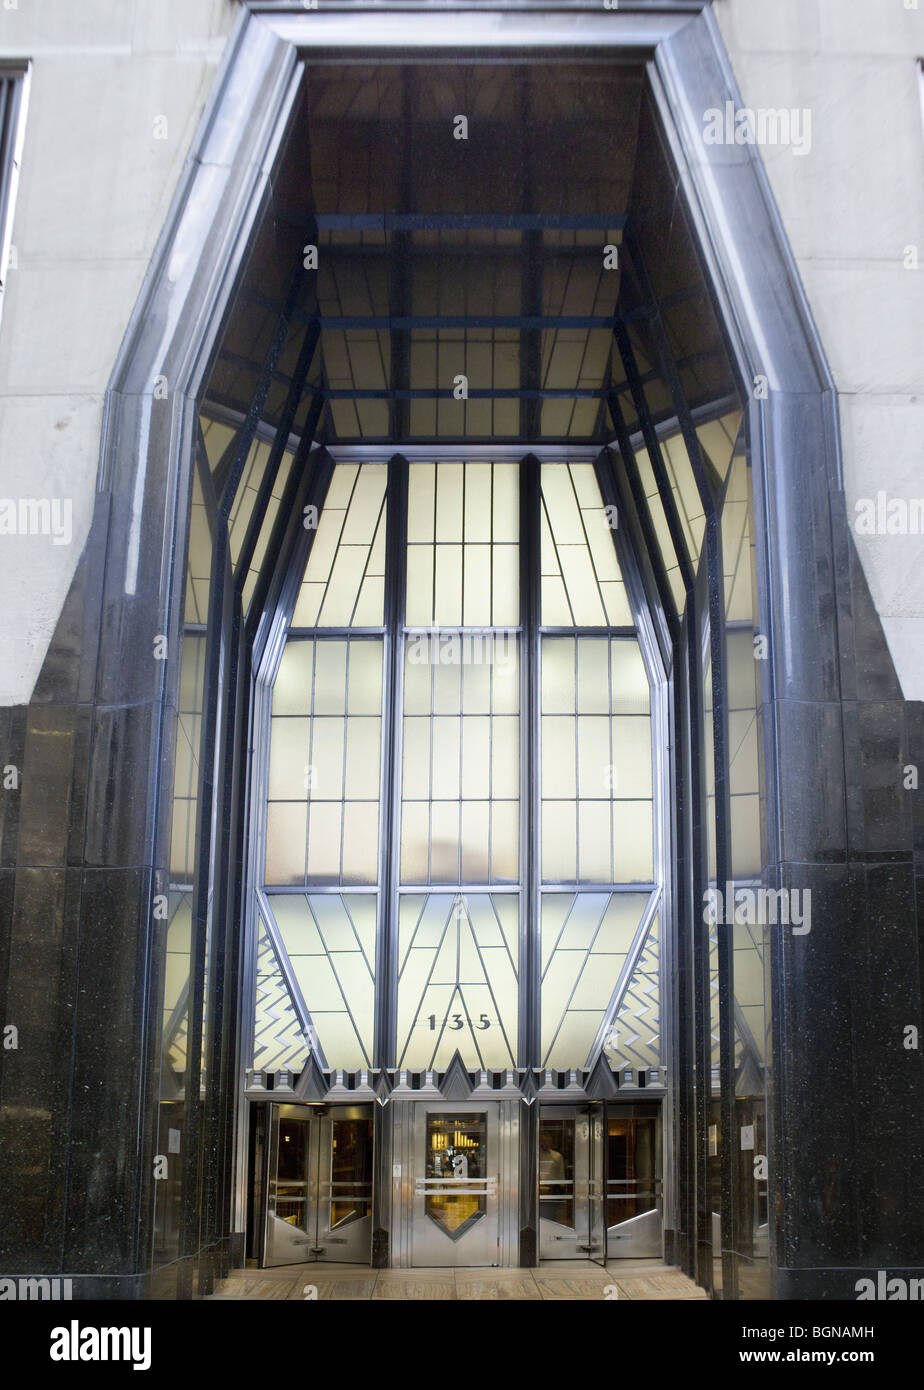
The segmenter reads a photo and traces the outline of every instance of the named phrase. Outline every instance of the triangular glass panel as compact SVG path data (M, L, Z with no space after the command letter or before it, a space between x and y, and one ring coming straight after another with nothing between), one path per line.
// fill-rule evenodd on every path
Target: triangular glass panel
M402 895L399 917L398 1066L447 1070L457 1049L464 1065L472 1070L498 1070L515 1066L518 994L516 957L504 929L511 907L515 913L515 896L469 892L461 894Z
M311 1019L324 1058L349 1070L371 1067L372 1033L374 1013L374 947L376 896L372 894L297 894L272 892L267 897L289 965Z
M591 626L632 627L633 619L615 549L613 531L592 463L545 463L541 470L542 505L541 518L541 621L544 626L586 627Z
M336 464L321 511L292 617L293 628L348 628L356 626L380 626L384 620L384 582L387 468L386 463Z
M541 942L543 966L541 984L541 1045L542 1067L562 1069L586 1066L602 1023L613 1003L613 995L649 899L649 893L584 892L574 893L543 893Z

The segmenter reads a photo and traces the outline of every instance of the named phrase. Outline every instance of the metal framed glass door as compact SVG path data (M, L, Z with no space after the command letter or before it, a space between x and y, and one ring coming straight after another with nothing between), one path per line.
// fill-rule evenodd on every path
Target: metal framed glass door
M412 1265L417 1266L496 1266L500 1263L499 1186L499 1145L498 1120L491 1107L449 1104L438 1106L416 1105L413 1123Z
M657 1113L641 1117L609 1105L606 1122L606 1159L607 1167L606 1198L607 1258L662 1258L662 1235L659 1122Z
M267 1160L268 1165L261 1265L265 1267L295 1263L323 1261L369 1264L371 1253L373 1135L372 1106L317 1107L301 1105L273 1104L270 1108Z
M584 1259L604 1264L606 1256L604 1201L603 1103L595 1102L576 1106L551 1106L540 1109L539 1133L539 1259Z

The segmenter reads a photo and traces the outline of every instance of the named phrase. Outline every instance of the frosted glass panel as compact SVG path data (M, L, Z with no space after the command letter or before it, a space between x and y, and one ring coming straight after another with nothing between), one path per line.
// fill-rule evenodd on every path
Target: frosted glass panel
M629 893L582 892L578 893L543 893L541 916L541 1066L563 1069L586 1067L607 1013L615 1014L619 1003L617 988L648 902L648 894Z
M268 802L266 828L266 882L272 884L317 882L371 884L377 882L379 807L381 780L381 730L383 647L380 638L333 639L291 639L284 648L273 693L269 758Z
M543 882L649 882L653 881L652 750L648 681L636 641L628 638L545 636L541 644L541 858Z
M409 501L406 620L409 627L516 626L519 620L518 466L485 462L413 463L409 466Z
M453 632L407 636L405 650L405 711L403 720L401 882L450 884L516 882L518 877L519 833L519 684L516 640L505 636Z
M171 829L170 871L173 882L192 882L195 865L195 842L199 779L199 764L205 672L206 639L203 633L185 633L182 639L180 687L180 701L175 724L174 778Z
M518 998L518 895L478 893L401 895L398 928L398 1066L425 1069L446 1067L457 1049L470 1069L499 1069L516 1066Z
M713 469L718 481L722 482L727 476L738 438L742 417L741 412L736 410L720 418L697 427L696 432L700 447L707 463Z
M541 592L541 621L544 626L632 626L633 620L615 550L611 520L604 506L592 464L546 463L541 468L542 508L540 527L542 585Z
M380 626L384 621L384 575L387 465L380 463L336 465L314 536L292 620L293 627L323 627Z
M352 1069L371 1066L374 1025L376 894L274 894L270 893L267 897L284 954L282 963L296 983L296 1011L303 1013L307 1035L315 1041L328 1068Z

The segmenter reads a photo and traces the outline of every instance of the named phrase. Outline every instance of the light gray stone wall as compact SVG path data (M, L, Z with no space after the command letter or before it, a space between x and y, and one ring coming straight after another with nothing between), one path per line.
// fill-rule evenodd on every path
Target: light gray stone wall
M14 0L0 0L0 57L32 59L31 88L12 238L18 268L10 270L0 332L0 500L58 499L61 534L70 502L70 542L57 544L51 536L17 534L0 536L0 705L28 702L75 570L91 519L99 458L102 402L114 362L239 6L237 0Z
M103 394L237 10L239 0L14 0L0 0L0 56L32 59L31 93L13 235L18 267L9 274L0 338L0 499L71 499L71 537L65 545L48 536L4 535L0 568L0 705L28 701L88 531L97 472ZM840 394L846 499L851 520L864 500L924 498L924 125L918 61L924 54L924 0L792 0L715 0L715 13L747 106L811 112L811 144L801 155L791 146L763 146L764 161ZM924 535L858 533L856 542L907 698L924 699Z
M887 524L896 529L914 498L924 503L924 127L919 60L924 57L924 0L715 0L714 12L747 107L809 109L812 145L804 155L782 146L761 148L765 166L839 393L846 501L863 565L906 698L924 700L924 534L863 533L864 498L884 512Z

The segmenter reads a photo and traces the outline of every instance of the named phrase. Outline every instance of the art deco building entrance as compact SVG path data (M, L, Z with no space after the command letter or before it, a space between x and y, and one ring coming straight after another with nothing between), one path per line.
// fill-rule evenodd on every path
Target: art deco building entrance
M537 1068L546 1091L567 1076L573 1094L597 1068L603 1086L622 1057L634 1085L663 1090L657 1016L660 990L659 921L665 899L666 770L664 676L630 546L617 533L610 459L573 447L522 457L515 448L470 446L381 457L378 450L318 450L309 462L304 506L295 514L288 571L281 583L257 680L251 789L252 1101L270 1081L308 1099L313 1076L343 1075L340 1092L391 1104L389 1131L380 1137L376 1205L391 1205L392 1261L443 1265L517 1263L524 1192L536 1185L536 1155L521 1145L523 1085ZM605 1251L602 1104L590 1125L571 1123L570 1245L548 1234L550 1258ZM287 1125L302 1154L301 1123L273 1104L268 1147L265 1262L311 1253L309 1209L283 1171ZM346 1239L318 1226L317 1249Z
M200 1170L219 1186L238 1233L256 1200L251 1120L277 1106L372 1107L371 1259L377 1265L432 1259L534 1263L551 1246L594 1258L657 1249L732 1297L741 1269L760 1287L769 1208L737 1129L773 1148L767 1094L769 938L751 923L706 921L701 907L710 884L758 881L763 869L758 710L767 673L756 659L759 577L768 567L750 452L775 446L763 426L693 193L738 209L690 160L656 69L614 49L597 21L577 12L567 22L601 41L543 56L511 46L485 63L469 15L460 50L443 60L317 48L305 70L293 70L273 176L196 391L186 557L167 892L169 916L158 964L163 984L159 1152L190 1130L223 1136L197 1168L187 1148L155 1195L156 1261L166 1267L191 1240ZM337 1223L310 1218L311 1161L280 1219L320 1250ZM266 1258L265 1222L248 1221L252 1258ZM468 140L452 136L453 120L468 109ZM307 41L342 24L325 15Z

